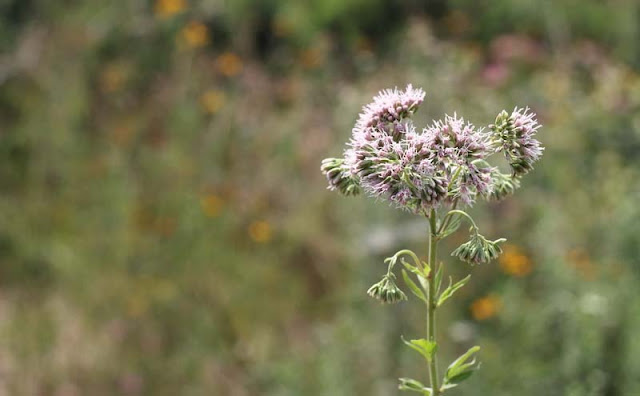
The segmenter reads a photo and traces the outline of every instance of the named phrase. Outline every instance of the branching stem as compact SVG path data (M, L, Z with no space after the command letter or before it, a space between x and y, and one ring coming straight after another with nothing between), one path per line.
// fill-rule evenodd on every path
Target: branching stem
M451 220L451 218L447 213L443 219L439 228L438 229L437 234L440 235L446 228L449 224ZM451 210L455 210L457 207L459 200L459 198L455 198L452 205Z
M478 228L475 222L471 216L464 211L455 209L450 211L445 215L445 219L446 219L455 214L457 214L461 215L465 217L469 220L473 227L476 232L477 232Z

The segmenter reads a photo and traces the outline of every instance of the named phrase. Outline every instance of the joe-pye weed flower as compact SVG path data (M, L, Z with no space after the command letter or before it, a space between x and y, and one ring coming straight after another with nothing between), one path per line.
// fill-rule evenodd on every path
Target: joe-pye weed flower
M401 378L399 388L431 396L438 396L465 380L479 367L474 356L480 347L474 346L448 366L442 379L438 375L436 330L435 325L436 310L470 280L470 275L454 283L450 278L448 286L443 285L443 265L437 262L437 243L457 230L463 220L470 224L470 239L453 251L452 255L472 265L488 263L502 252L500 245L505 239L489 240L481 234L474 220L463 208L473 205L478 199L499 200L513 193L520 185L520 178L532 170L544 150L535 135L540 127L533 112L528 109L516 108L510 113L503 110L498 114L494 123L485 128L478 128L455 113L419 130L410 119L425 99L425 92L408 84L405 90L385 89L373 98L373 102L364 106L355 123L343 157L323 159L321 170L327 177L329 188L348 196L354 196L362 193L386 201L397 207L425 217L429 224L428 262L420 260L411 250L402 250L384 261L389 265L383 279L368 290L369 295L385 303L395 303L408 298L395 282L394 267L400 262L402 278L409 291L425 304L428 324L426 337L403 342L424 357L428 366L430 386L409 378ZM505 173L488 162L488 157L501 152L509 163L510 173ZM407 255L412 261L405 261Z

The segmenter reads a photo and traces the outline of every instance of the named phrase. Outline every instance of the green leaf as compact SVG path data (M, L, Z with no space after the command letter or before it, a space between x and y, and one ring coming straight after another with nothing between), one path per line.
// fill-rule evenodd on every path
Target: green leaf
M419 268L409 263L403 258L401 258L401 262L403 265L408 271L417 275L421 274L421 272Z
M468 362L467 361L470 357L480 350L480 346L474 346L454 361L447 369L443 383L447 386L452 387L469 378L480 366L476 364L476 360L475 358Z
M431 361L434 355L437 351L437 343L434 341L429 341L425 339L419 339L415 340L407 341L402 337L401 338L406 345L415 350L427 359L427 361Z
M432 396L432 389L423 385L423 384L418 381L414 380L410 378L400 378L400 383L398 388L401 390L413 391L416 392L421 393L425 396Z
M448 370L458 367L466 362L472 355L476 353L480 350L480 346L475 346L469 349L469 350L459 357L453 362L451 364L448 368Z
M474 368L474 369L462 372L452 377L447 379L447 383L449 384L453 384L457 385L459 384L470 377L477 369L478 368Z
M416 266L409 263L403 258L401 258L401 261L404 267L409 271L419 276L424 277L428 276L430 272L430 268L428 264L422 261L421 262L424 267L424 270L422 270Z
M451 286L452 281L450 277L450 282L448 288L443 291L438 300L437 305L438 306L442 305L445 301L451 297L456 291L464 286L470 279L471 275L469 275L463 279L452 285Z
M423 292L414 282L410 277L407 272L403 268L402 272L403 278L405 282L413 294L427 304L427 300Z
M428 263L423 261L421 261L424 267L424 277L428 277L431 271L431 269Z
M436 273L435 280L436 295L439 293L442 281L443 273L443 267L442 263L441 263Z

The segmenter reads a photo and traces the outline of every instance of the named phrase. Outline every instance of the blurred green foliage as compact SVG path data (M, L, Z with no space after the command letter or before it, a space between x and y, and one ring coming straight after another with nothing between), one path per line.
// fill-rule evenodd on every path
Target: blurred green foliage
M477 210L488 237L508 236L509 244L500 263L474 268L472 281L444 311L439 331L449 341L440 348L446 361L478 342L483 368L458 395L640 395L640 293L635 285L640 278L640 98L638 4L634 1L454 1L328 1L242 0L74 1L4 0L0 2L0 338L0 394L23 395L395 395L399 374L423 378L413 355L401 345L400 336L421 337L419 304L404 303L402 310L382 308L364 293L384 271L382 259L404 246L425 253L427 223L368 199L345 199L327 191L319 167L321 158L339 154L361 106L380 89L413 83L426 89L428 99L417 116L423 122L456 111L480 125L491 123L497 109L530 105L544 123L540 138L547 148L544 158L512 199ZM464 264L442 256L453 275L465 273Z

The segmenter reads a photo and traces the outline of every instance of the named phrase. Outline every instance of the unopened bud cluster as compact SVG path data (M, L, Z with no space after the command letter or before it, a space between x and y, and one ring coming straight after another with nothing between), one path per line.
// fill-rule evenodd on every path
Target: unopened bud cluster
M395 284L395 275L392 273L388 273L383 277L381 281L371 286L367 292L370 296L384 303L395 303L403 300L407 300L407 295Z
M506 240L502 238L494 241L488 240L483 236L476 232L475 232L469 241L461 245L451 253L452 256L457 256L459 259L472 265L479 264L485 264L497 258L502 252L502 248L498 245Z

